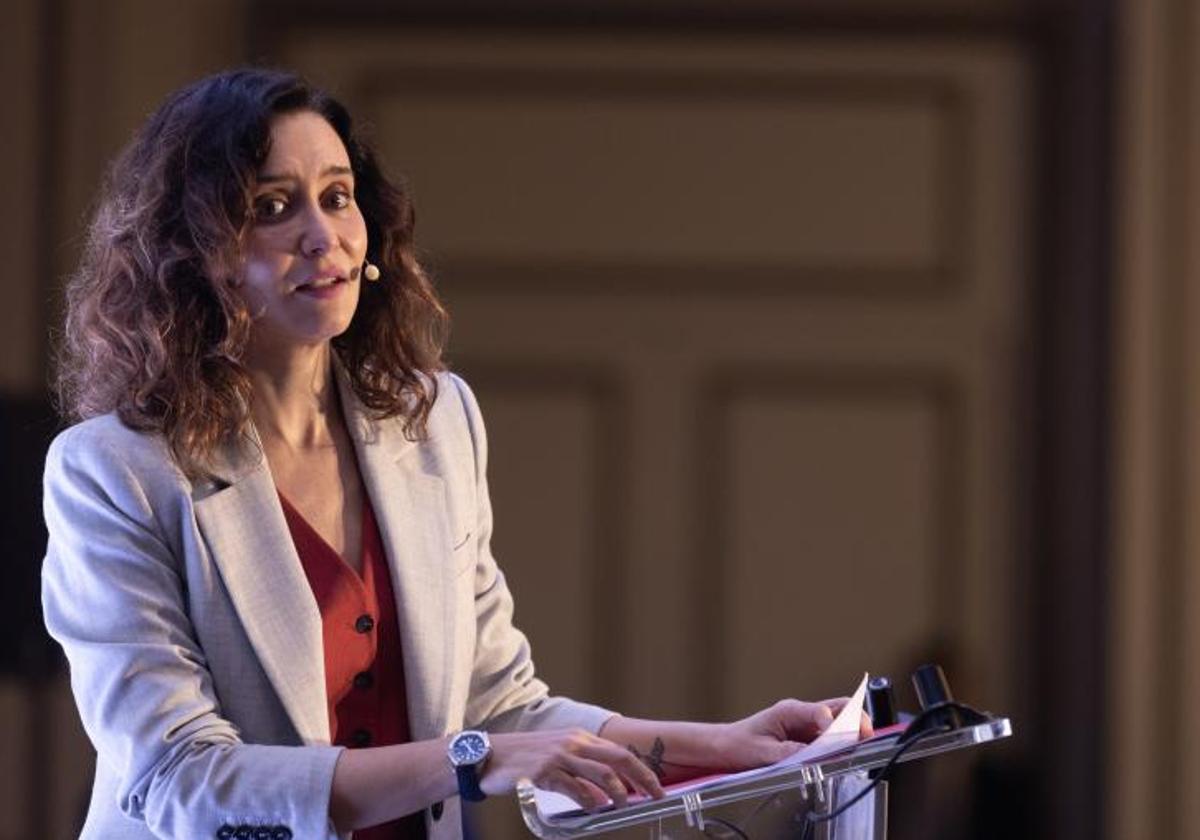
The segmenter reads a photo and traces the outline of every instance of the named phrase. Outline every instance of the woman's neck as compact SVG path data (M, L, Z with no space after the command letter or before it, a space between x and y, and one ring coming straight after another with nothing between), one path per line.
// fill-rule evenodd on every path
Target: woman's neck
M247 360L247 366L254 388L251 414L259 435L296 451L333 445L331 426L338 422L338 403L332 369L332 349L327 343L313 347L295 347L282 352L252 354Z

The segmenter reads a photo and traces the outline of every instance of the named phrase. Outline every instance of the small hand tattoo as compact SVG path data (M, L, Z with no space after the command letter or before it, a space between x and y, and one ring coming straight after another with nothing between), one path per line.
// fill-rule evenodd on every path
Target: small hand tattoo
M628 745L628 750L654 773L662 781L665 777L663 756L665 751L665 745L661 737L656 737L649 753L642 753L633 745Z

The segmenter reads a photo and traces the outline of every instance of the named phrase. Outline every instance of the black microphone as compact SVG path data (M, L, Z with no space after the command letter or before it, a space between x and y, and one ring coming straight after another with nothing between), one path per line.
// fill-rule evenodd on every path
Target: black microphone
M885 676L874 676L868 681L866 701L867 710L873 726L877 730L893 725L898 722L893 693L892 684L889 678Z
M900 742L909 741L926 731L939 729L948 731L968 725L975 725L991 719L988 715L954 700L944 673L938 664L926 664L918 668L912 676L912 682L920 705L921 711L901 737Z

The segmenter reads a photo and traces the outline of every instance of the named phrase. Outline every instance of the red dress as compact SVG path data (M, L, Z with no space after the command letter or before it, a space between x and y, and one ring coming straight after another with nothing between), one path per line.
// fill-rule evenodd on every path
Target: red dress
M361 576L345 562L280 493L286 521L322 617L327 700L332 743L352 749L409 742L410 738L400 633L392 584L384 548L369 498L363 493ZM355 840L416 840L425 836L423 811L389 823L354 832Z

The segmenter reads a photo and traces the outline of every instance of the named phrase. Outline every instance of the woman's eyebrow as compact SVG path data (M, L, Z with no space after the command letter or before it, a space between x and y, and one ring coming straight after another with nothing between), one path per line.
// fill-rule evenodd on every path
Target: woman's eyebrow
M260 173L256 179L258 184L300 181L299 176L291 173ZM319 175L320 179L332 176L352 176L353 172L350 167L342 165L329 165Z

